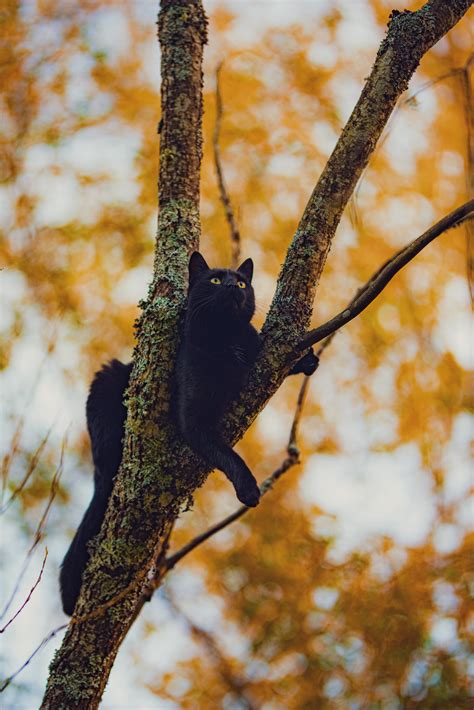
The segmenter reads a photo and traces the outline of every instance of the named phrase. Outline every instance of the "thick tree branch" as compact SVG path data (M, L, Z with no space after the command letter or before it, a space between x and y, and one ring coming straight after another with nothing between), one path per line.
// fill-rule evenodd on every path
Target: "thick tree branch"
M366 309L381 292L396 274L430 243L439 236L448 230L459 226L469 220L474 219L474 200L470 200L450 213L405 247L398 252L382 266L356 294L346 308L330 320L307 333L297 347L298 352L303 351L334 333Z
M202 482L206 471L196 471L196 457L186 479L174 474L183 448L168 414L173 368L178 342L177 334L185 301L189 254L199 246L200 226L199 216L202 102L202 57L206 36L207 23L201 0L162 0L158 28L161 50L161 70L162 128L160 136L159 215L153 279L137 325L137 344L128 396L128 414L123 459L101 532L94 542L94 552L83 578L83 584L75 614L85 621L80 624L70 624L60 649L53 661L42 707L52 709L97 708L120 644L139 610L147 572L166 545L173 522L192 490ZM117 594L121 600L101 614L89 616Z
M309 325L315 293L338 224L354 189L399 98L405 90L423 55L462 18L472 4L471 0L432 0L415 12L392 12L386 37L381 44L373 67L361 95L311 196L289 249L278 280L276 292L263 329L264 346L247 390L229 423L228 430L232 440L241 435L243 427L251 422L277 388L296 359L295 345L302 340Z

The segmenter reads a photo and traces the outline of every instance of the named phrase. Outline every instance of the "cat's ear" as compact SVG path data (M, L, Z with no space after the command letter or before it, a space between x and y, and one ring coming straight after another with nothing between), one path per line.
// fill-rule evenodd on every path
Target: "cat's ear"
M201 275L205 272L209 271L209 267L203 256L198 251L194 251L191 255L189 263L189 283L191 284Z
M243 275L244 275L246 279L250 282L252 281L253 271L254 267L252 259L248 258L238 267L237 271Z

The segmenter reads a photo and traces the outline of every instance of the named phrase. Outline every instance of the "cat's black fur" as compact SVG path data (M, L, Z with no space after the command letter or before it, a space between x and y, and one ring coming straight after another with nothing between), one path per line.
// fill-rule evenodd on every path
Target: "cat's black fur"
M180 432L187 444L211 466L222 470L234 486L238 499L247 506L256 506L261 495L255 479L243 460L224 440L219 431L219 424L230 403L243 387L260 348L259 335L250 322L255 310L254 292L252 287L253 263L249 258L235 271L224 269L210 269L199 251L191 256L189 267L189 293L182 340L178 355L175 376L174 410ZM122 443L126 413L123 396L129 380L132 365L113 360L96 374L90 388L86 411L94 464L94 495L62 564L60 575L61 596L65 613L71 616L79 593L83 573L89 557L88 542L99 532L122 455ZM312 374L319 363L311 351L299 361L290 374Z

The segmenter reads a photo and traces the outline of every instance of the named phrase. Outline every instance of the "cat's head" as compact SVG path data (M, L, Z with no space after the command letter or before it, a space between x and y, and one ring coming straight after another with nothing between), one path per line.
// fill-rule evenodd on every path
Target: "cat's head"
M213 315L234 318L249 322L255 312L255 299L254 292L251 282L253 274L253 263L251 259L247 259L235 270L221 268L211 269L201 254L196 251L191 256L189 264L189 297L188 308L195 313L204 312Z

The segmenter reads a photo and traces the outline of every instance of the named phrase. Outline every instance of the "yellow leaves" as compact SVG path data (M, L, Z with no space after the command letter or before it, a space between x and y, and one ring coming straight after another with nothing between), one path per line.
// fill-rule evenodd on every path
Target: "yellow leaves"
M461 368L451 353L447 352L443 356L436 369L438 377L439 385L437 393L440 403L449 411L455 410L459 406L465 378Z
M22 228L28 227L32 220L32 213L35 205L35 201L28 195L23 194L18 197L16 204L16 211L18 226Z

